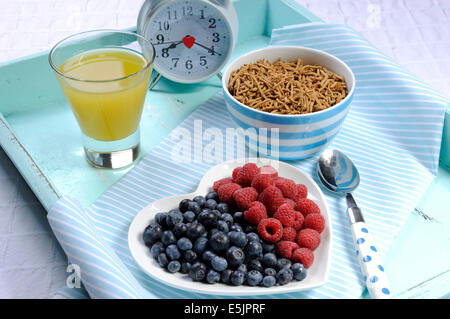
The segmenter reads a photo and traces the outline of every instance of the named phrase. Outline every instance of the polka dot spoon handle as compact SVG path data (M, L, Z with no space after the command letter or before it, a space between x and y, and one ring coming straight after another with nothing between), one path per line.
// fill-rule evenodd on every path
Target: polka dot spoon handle
M356 254L361 264L361 267L368 290L372 298L377 299L385 299L390 297L391 293L387 276L381 262L381 259L378 253L376 244L375 245L366 223L361 221L352 224L351 227L356 249Z

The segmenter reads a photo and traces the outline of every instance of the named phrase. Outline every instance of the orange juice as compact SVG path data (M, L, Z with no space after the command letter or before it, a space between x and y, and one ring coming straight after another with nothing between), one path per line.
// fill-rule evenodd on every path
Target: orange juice
M134 133L138 127L152 70L151 66L146 68L148 62L142 55L126 49L116 49L108 48L84 52L68 59L60 65L59 69L66 77L57 77L71 106L77 120L84 134L93 139L103 141L113 141L123 139Z

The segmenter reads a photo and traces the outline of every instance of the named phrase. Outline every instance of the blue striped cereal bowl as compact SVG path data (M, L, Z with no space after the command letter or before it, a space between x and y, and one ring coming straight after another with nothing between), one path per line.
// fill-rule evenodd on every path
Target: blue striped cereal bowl
M322 151L332 140L339 130L349 110L354 93L355 79L353 72L343 61L334 56L322 51L304 47L292 46L274 46L250 52L232 61L223 73L222 83L226 105L229 113L240 134L247 140L251 150L263 156L273 157L285 160L292 160L308 158ZM289 115L269 113L254 109L239 102L228 92L228 84L231 72L246 64L255 62L264 58L272 62L278 59L287 60L301 58L304 64L320 65L335 73L344 77L348 91L346 98L339 103L327 109L309 114Z

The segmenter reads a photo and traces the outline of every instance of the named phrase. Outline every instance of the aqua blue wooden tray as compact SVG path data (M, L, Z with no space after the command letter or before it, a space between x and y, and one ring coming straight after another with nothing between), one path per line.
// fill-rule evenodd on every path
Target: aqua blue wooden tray
M0 64L0 143L47 211L61 196L71 195L87 206L119 179L130 169L111 171L92 168L84 158L79 129L56 79L48 63L48 51ZM450 110L447 110L439 175L412 216L385 258L385 265L398 275L391 277L393 287L403 297L440 297L449 292L450 278L448 255L438 251L430 251L429 247L436 247L444 241L448 248L450 216L447 212L450 205L450 152ZM182 85L162 79L155 89L148 94L141 124L143 155L168 135L187 115L221 89L221 82L215 77L203 83L194 85ZM268 45L271 29L288 25L320 21L320 19L292 0L234 0L240 24L239 38L232 59L244 53ZM420 260L428 260L428 270L424 272Z

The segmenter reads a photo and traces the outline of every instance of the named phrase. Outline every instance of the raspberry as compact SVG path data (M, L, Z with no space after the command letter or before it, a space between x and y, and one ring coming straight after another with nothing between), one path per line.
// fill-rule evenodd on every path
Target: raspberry
M257 174L252 181L251 186L253 187L260 193L269 186L274 186L275 184L270 175L266 174L260 174Z
M266 207L268 211L268 214L273 214L281 204L282 201L284 200L282 192L277 187L273 186L269 186L260 194L258 200L263 203Z
M296 202L294 200L287 198L285 198L283 202L284 205L285 203L288 204L295 210L297 206Z
M220 186L231 183L233 182L232 178L224 178L214 182L213 186L213 190L216 192L217 192Z
M320 233L322 232L325 226L325 220L323 216L319 214L310 214L306 216L304 222L305 228L308 228L313 229Z
M299 199L301 200L297 201L297 209L305 216L315 213L320 214L320 210L317 204L313 201L307 198L303 199Z
M265 206L261 203L256 201L250 204L248 209L244 213L244 217L249 223L257 225L263 219L268 218Z
M235 183L228 183L223 185L222 185L218 188L217 192L219 196L221 202L224 202L231 205L234 204L233 201L233 196L234 192L242 188L241 187L240 185Z
M259 235L266 241L270 243L274 243L280 240L282 236L283 231L282 224L277 219L273 218L265 218L260 221L257 228L258 230Z
M297 231L292 227L284 227L283 230L282 240L285 241L295 241L296 235L297 235Z
M260 173L263 174L271 176L273 179L278 177L278 173L276 169L269 165L265 165L267 166L262 166L260 169Z
M280 241L276 246L276 250L277 252L281 257L290 259L292 256L293 252L299 248L299 247L295 242L291 241Z
M282 192L284 196L284 197L288 198L293 199L296 197L297 193L297 187L294 181L289 179L283 178L278 178L276 182L275 181L275 186L279 188Z
M312 251L310 249L306 248L298 248L293 252L292 257L292 262L295 263L299 262L299 263L303 264L305 268L309 268L313 263L314 259L314 255Z
M253 163L247 163L237 172L236 177L236 182L242 186L242 187L246 187L251 186L252 181L254 177L258 174L259 174L259 169L257 165Z
M237 167L233 170L232 175L233 182L236 182L237 175L239 171L242 167Z
M298 211L294 211L294 216L295 222L294 220L294 225L293 227L297 230L301 229L303 225L305 217Z
M295 201L299 201L301 199L307 198L308 192L307 187L303 184L297 184L296 186L297 190L297 194L295 198L294 199Z
M258 192L252 187L246 187L244 188L238 189L235 193L234 191L233 197L237 206L240 210L246 210L250 203L254 202L258 197Z
M307 228L308 229L303 229L299 231L297 235L296 242L299 246L308 248L312 250L314 250L319 246L320 242L320 233L315 230Z
M275 218L279 220L283 226L290 227L294 226L295 218L295 216L293 208L288 204L285 204L281 205L273 216Z

